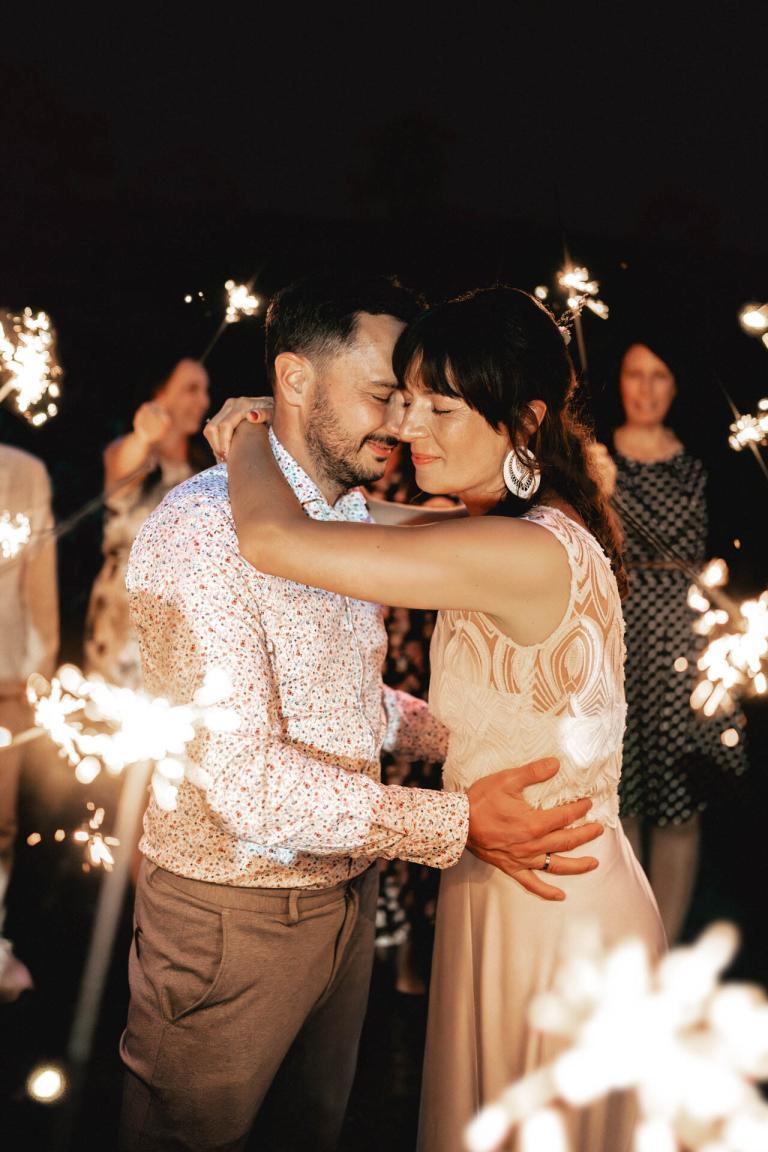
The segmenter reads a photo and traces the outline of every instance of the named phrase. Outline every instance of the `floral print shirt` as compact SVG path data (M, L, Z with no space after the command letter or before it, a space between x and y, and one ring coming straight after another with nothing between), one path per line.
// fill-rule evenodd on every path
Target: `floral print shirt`
M419 699L385 687L380 676L387 642L380 607L257 572L240 554L229 503L226 466L220 464L176 487L146 521L132 549L127 575L132 617L139 637L146 687L178 703L190 701L211 669L226 671L234 690L226 702L241 720L236 732L202 732L187 749L196 784L186 780L180 785L176 810L163 810L150 797L140 848L151 861L172 872L210 882L244 886L314 888L332 886L359 874L377 857L407 859L443 868L457 863L469 832L467 796L381 784L380 755L383 749L416 759L443 759L447 734ZM275 459L309 517L320 520L368 521L363 495L351 491L330 506L312 480L270 433Z

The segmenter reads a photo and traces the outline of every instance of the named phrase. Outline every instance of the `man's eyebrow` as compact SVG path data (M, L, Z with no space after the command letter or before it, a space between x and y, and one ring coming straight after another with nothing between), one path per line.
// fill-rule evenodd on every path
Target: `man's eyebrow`
M368 386L383 388L393 390L398 387L398 382L392 379L384 380L373 379L373 380L368 381Z

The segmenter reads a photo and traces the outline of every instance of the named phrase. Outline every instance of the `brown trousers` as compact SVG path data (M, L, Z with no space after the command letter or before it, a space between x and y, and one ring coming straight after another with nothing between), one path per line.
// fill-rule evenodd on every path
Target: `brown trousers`
M336 1148L353 1079L372 966L378 877L374 866L349 883L325 890L257 889L211 884L176 876L144 860L139 873L129 971L131 998L120 1054L126 1066L120 1144L122 1152L230 1152L245 1149L255 1121L258 1142L247 1145L265 1152L331 1152Z

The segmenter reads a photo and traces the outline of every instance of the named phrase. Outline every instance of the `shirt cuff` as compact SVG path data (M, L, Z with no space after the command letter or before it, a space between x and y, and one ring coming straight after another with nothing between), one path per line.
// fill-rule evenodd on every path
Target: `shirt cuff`
M457 863L466 845L469 831L469 802L466 793L439 791L390 785L383 787L374 820L375 824L401 830L400 834L381 855L388 859L403 859L441 869L451 867Z

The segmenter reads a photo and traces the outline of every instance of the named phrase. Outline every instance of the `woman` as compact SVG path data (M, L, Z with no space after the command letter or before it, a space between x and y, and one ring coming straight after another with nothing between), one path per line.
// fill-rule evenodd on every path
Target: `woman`
M688 702L697 676L697 659L706 641L691 630L695 616L686 602L691 579L674 563L661 557L628 522L625 526L626 560L631 573L630 593L625 603L627 658L627 727L620 794L623 824L639 860L647 843L647 869L669 940L674 943L682 931L696 879L700 834L699 817L718 769L740 774L747 766L743 737L733 747L721 742L721 733L730 728L740 737L745 722L741 713L727 710L708 721L693 712ZM704 564L707 537L706 474L702 463L688 452L666 421L676 393L676 379L668 363L647 344L634 342L625 352L620 367L620 392L625 421L614 432L617 495L635 521L644 524L696 569Z
M125 572L131 547L143 522L169 490L207 465L207 453L197 450L191 439L199 432L209 404L208 375L203 365L194 359L182 359L134 414L132 431L109 444L104 453L106 513L103 544L104 562L92 589L86 624L85 670L98 673L111 683L133 688L142 686L138 644L130 623L125 585Z
M464 1124L511 1081L552 1058L559 1044L529 1030L525 1014L530 995L549 987L565 928L576 919L597 917L607 942L640 934L653 954L663 949L663 934L653 896L618 821L618 785L624 717L621 610L617 585L624 575L612 516L588 468L586 434L570 408L575 379L563 338L549 312L525 292L499 287L449 302L426 313L405 330L395 351L395 369L405 388L401 438L410 444L417 484L426 493L459 495L470 517L416 528L322 523L307 520L274 466L265 431L259 427L237 435L229 456L231 502L243 554L259 569L341 593L411 608L441 609L432 644L431 707L451 731L444 787L465 790L478 778L544 753L560 757L559 775L526 791L530 804L545 808L569 797L592 796L591 818L604 822L605 833L595 844L598 870L562 879L566 902L538 899L509 876L468 852L442 879L438 910L419 1141L421 1152L459 1152ZM569 1117L574 1147L591 1152L629 1150L634 1117L630 1100L616 1100ZM534 890L543 881L529 872Z

